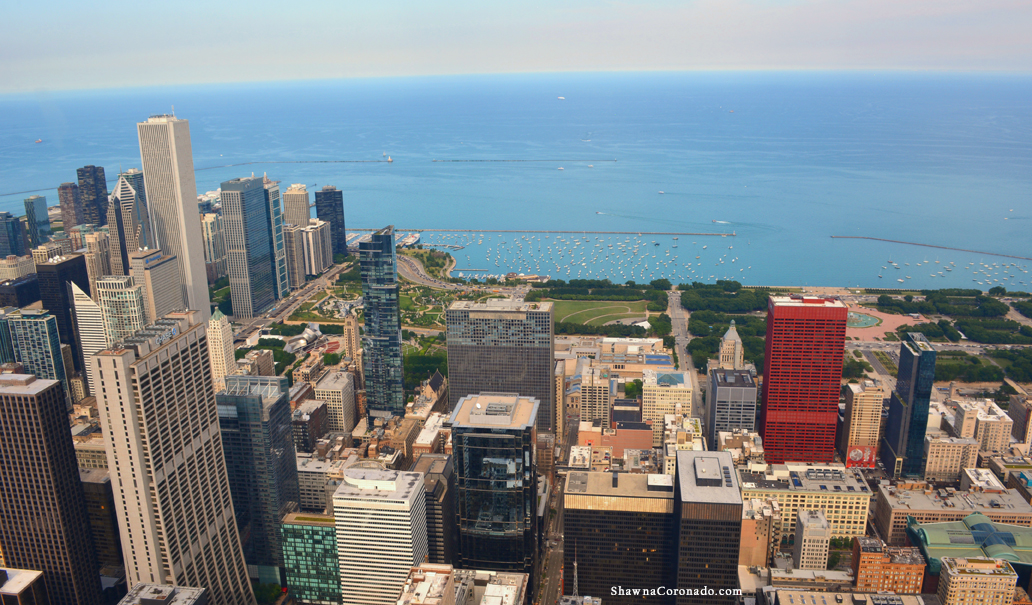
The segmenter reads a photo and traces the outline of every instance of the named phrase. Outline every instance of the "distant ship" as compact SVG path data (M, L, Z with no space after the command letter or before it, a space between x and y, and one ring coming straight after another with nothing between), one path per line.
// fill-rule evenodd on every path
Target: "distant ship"
M392 163L393 161L391 157L389 155L387 161L388 163Z
M662 191L657 192L660 194L664 194L666 192Z
M42 139L38 139L34 142L36 143L39 144L37 143L41 143L43 142Z
M559 95L558 100L565 100L565 97L561 96L560 97Z
M564 168L562 167L558 167L558 170L564 170Z

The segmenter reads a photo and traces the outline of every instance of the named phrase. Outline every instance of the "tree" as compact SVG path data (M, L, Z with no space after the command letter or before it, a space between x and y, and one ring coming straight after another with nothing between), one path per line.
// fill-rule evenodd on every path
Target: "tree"
M1002 296L1006 294L1006 288L1002 286L994 286L989 290L989 294L993 296Z
M339 364L341 360L341 355L336 353L325 353L323 356L323 364L326 366L335 366Z
M643 381L639 379L632 380L634 381L624 383L624 390L625 398L630 399L637 399L640 395L641 397Z

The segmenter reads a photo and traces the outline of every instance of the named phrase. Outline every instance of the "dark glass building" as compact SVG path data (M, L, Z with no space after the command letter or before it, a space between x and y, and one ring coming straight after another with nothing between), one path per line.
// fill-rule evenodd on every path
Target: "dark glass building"
M14 280L0 283L0 306L12 306L20 308L25 307L35 302L40 300L40 296L39 279L37 274L30 274Z
M451 456L446 454L421 454L412 465L409 471L423 473L426 498L426 518L428 550L428 559L430 563L454 565L455 503L455 475Z
M77 169L77 175L82 207L82 218L84 224L92 224L98 227L107 224L107 214L108 192L104 168L90 165ZM69 230L66 225L65 230Z
M101 601L101 585L84 494L72 441L69 437L68 420L63 389L60 382L23 374L0 374L0 472L0 548L7 566L43 572L51 603L55 605L99 605Z
M26 224L28 244L29 248L34 248L40 245L51 233L49 221L49 215L45 196L34 195L24 200L24 204L26 212Z
M535 398L540 404L537 420L537 428L544 432L553 432L555 423L554 343L553 305L549 302L530 302L490 299L484 302L456 301L446 311L449 382L449 404L453 408L462 397L482 392L515 392Z
M296 511L300 497L295 454L291 432L291 414L287 379L282 377L231 375L226 377L226 389L216 395L221 433L231 493L241 537L245 560L249 566L258 566L259 581L267 583L281 583L280 570L284 565L279 524L284 515Z
M606 605L625 605L649 603L673 603L673 596L648 597L613 594L613 587L675 587L678 552L676 540L678 527L674 503L673 477L669 475L590 472L571 472L567 475L563 509L564 560L563 571L567 593L573 582L576 561L579 593L585 595L602 595Z
M0 257L5 257L10 255L23 256L30 253L26 248L29 240L24 223L17 217L8 212L0 212Z
M221 197L225 234L227 265L234 319L245 319L260 315L272 307L276 300L276 277L271 230L270 206L266 199L266 193L262 178L251 177L234 179L221 184Z
M537 471L535 463L536 423L540 403L532 398L510 393L482 393L461 399L445 426L451 428L457 488L456 501L456 521L458 536L456 563L458 568L526 573L531 576L529 585L535 585L535 566L540 538L536 501Z
M281 527L286 584L292 596L302 603L310 605L339 605L341 601L341 576L336 537L335 516L306 513L291 513L284 518Z
M96 468L85 469L79 468L80 476L84 492L87 512L92 532L99 567L122 567L123 561L120 540L120 534L115 507L113 491L108 470Z
M56 318L61 342L72 346L77 349L78 345L77 335L74 329L71 308L73 303L66 283L73 282L87 295L91 295L89 279L84 255L74 253L67 256L56 257L36 265L42 308L49 310ZM77 363L81 355L76 355Z
M370 239L359 244L359 256L364 305L365 328L363 337L367 411L371 417L404 416L405 406L401 342L401 329L399 291L394 241L394 226L389 226L372 234Z
M333 186L325 186L319 191L315 192L316 217L330 224L333 255L342 254L347 255L347 245L342 191L338 190Z
M924 443L934 378L937 353L922 333L907 333L900 347L897 381L895 391L891 394L889 414L881 449L881 456L886 471L894 477L920 475L924 474Z
M726 605L734 600L726 595L679 592L706 589L735 588L738 584L738 566L743 508L742 494L730 452L714 452L679 450L676 454L675 503L678 528L677 533L677 604Z
M79 186L75 183L62 183L58 189L59 202L61 211L62 227L65 233L70 233L71 228L84 223L83 217L81 197Z

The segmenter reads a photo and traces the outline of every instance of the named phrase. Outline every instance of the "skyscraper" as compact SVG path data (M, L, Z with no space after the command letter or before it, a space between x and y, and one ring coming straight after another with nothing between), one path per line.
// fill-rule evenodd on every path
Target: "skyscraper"
M794 295L790 297L771 297L768 305L765 379L762 386L763 394L762 422L765 456L768 463L779 464L788 461L833 462L844 352L847 306L837 299Z
M305 282L306 275L304 250L303 233L302 228L294 225L286 224L283 230L286 255L286 262L288 271L289 285L291 289L300 288Z
M104 323L104 314L99 304L77 285L73 282L68 284L73 305L73 316L75 328L79 339L83 357L84 373L89 391L93 393L92 377L88 369L94 355L109 346Z
M428 548L428 562L438 564L453 564L454 558L455 497L456 499L455 473L451 455L424 453L419 455L409 470L423 474L424 479L426 506L426 517Z
M19 218L8 212L0 212L0 257L5 257L9 255L23 256L29 253L26 249L27 237L24 232L25 227Z
M283 516L298 509L299 492L295 450L293 446L288 382L286 378L232 375L225 378L226 388L216 395L223 448L238 527L242 527L244 556L248 565L259 567L259 581L281 584L280 570L284 565L279 523Z
M86 252L84 256L91 293L96 297L96 281L102 277L112 275L110 238L108 233L102 232L87 233L83 237Z
M553 371L554 364L553 307L551 302L528 302L497 299L489 299L483 302L457 301L448 308L446 315L449 374L449 405L453 408L462 397L482 392L514 392L537 399L541 408L537 416L538 430L552 433L555 421Z
M173 313L125 340L119 348L101 351L92 358L92 371L113 486L129 585L144 582L206 587L216 604L251 605L255 602L242 553L229 487L206 341L206 317L196 312Z
M364 341L365 347L364 369L365 373L367 409L371 417L404 416L405 404L402 361L399 289L397 278L393 225L373 233L370 239L360 244L359 260L364 301L365 327Z
M63 394L70 396L68 376L74 369L66 367L58 334L57 320L54 315L46 310L23 309L19 312L9 315L7 321L11 334L15 361L22 364L26 372L43 379L59 381L63 388ZM71 409L71 398L65 403Z
M458 403L446 425L451 428L457 480L456 521L458 536L456 560L459 568L530 573L532 586L538 548L537 471L535 462L536 428L539 402L532 398L510 393L481 393L465 397Z
M675 509L678 519L677 589L693 590L737 586L739 550L741 535L743 501L731 454L727 452L711 452L678 450L676 454ZM678 595L675 603L727 605L729 598L714 592L708 595Z
M333 264L333 255L331 245L330 227L328 223L314 218L309 225L301 230L305 274L310 275L318 275Z
M106 341L109 347L141 330L147 325L146 308L143 286L135 283L133 276L108 276L98 281L98 302L103 315Z
M643 373L642 396L642 422L651 424L653 432L653 447L662 448L664 441L664 417L668 414L675 414L683 418L690 418L692 414L692 404L693 388L691 375L685 372L658 373L653 370L645 369Z
M77 174L82 206L83 223L92 224L98 227L107 223L108 191L104 167L89 165L77 169Z
M62 223L62 227L65 232L69 232L71 228L84 223L82 209L81 197L79 187L76 183L61 183L58 189L59 202L61 210Z
M881 455L886 472L894 477L918 475L923 476L925 464L924 457L925 435L933 386L937 352L922 333L906 333L901 343L896 387L890 398L889 416L886 426Z
M325 186L315 193L315 201L317 218L330 224L332 246L333 254L347 254L347 246L342 191L338 190L333 186Z
M37 262L36 266L39 284L42 307L49 310L56 317L61 342L77 347L77 340L72 323L71 312L71 302L66 284L73 281L86 293L91 294L85 260L81 254L72 254L67 256L59 256L42 263Z
M112 240L112 275L128 275L130 271L129 255L142 249L156 247L142 190L136 187L143 187L142 173L130 171L130 173L121 175L109 199L108 214L108 225Z
M216 213L202 214L201 221L203 235L204 257L209 279L213 276L217 280L227 275L224 226L222 216Z
M874 468L877 462L878 440L883 407L884 391L877 381L865 380L859 384L846 384L845 409L844 419L838 438L838 449L847 467L857 467Z
M706 436L710 444L717 444L718 432L731 432L738 429L748 432L755 432L757 409L757 387L752 372L745 370L715 368L710 371L707 393L706 420Z
M34 248L40 245L51 233L46 198L45 196L34 195L24 200L27 222L26 221L27 233L30 248Z
M292 184L283 194L283 201L284 205L283 214L283 221L284 225L293 225L299 227L304 227L308 225L311 217L310 210L310 198L308 193L304 184Z
M252 177L234 179L221 184L221 196L225 235L227 265L234 318L245 319L260 315L273 306L276 299L275 269L270 238L270 227L269 204L266 200L262 179Z
M213 383L216 391L224 390L226 376L233 374L237 367L233 344L233 333L232 328L227 318L220 310L216 309L208 322L207 332Z
M274 295L277 300L289 295L289 281L283 230L283 224L279 186L277 181L272 181L266 176L263 180L266 202L268 206L270 251L273 263L273 275Z
M286 583L291 595L303 603L313 605L339 605L341 601L341 578L336 539L335 518L331 515L304 513L291 513L284 518L281 526Z
M12 363L15 361L13 348L13 344L8 319L19 315L19 308L12 306L0 307L0 363Z
M0 548L7 566L43 571L51 602L55 605L99 605L101 593L96 557L73 445L69 437L64 393L59 382L22 374L2 374L0 378L0 481Z
M424 561L427 554L426 519L423 476L419 473L373 468L360 463L342 470L342 479L333 496L333 500L341 584L341 602L353 605L394 605L411 568Z
M129 254L130 272L135 284L142 286L146 305L147 322L152 323L170 312L186 309L186 302L182 297L180 266L173 257L169 256L159 249L137 251Z
M146 192L146 205L151 220L156 241L155 246L163 250L167 255L176 257L184 298L188 308L196 310L201 314L201 321L206 321L210 315L210 304L205 276L203 250L199 215L197 211L196 190L188 121L165 115L150 117L147 122L137 123Z

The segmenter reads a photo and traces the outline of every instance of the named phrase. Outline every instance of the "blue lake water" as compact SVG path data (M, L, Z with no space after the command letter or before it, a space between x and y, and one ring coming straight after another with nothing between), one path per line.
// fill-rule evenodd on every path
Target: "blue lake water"
M0 96L0 195L0 209L23 215L22 200L37 188L55 206L57 184L75 180L75 168L87 164L104 165L109 177L140 164L135 122L172 110L190 121L198 193L216 189L223 180L263 172L284 184L307 183L310 192L328 183L343 189L348 229L394 224L403 229L428 229L423 241L467 245L454 253L462 270L539 273L561 278L709 280L732 277L748 284L868 286L963 287L1030 289L1030 261L867 240L831 239L832 235L865 236L1032 257L1032 77L993 75L777 73L652 73L644 74L565 74L373 79L71 92ZM433 229L569 230L571 234L464 234L432 233ZM385 152L393 163L275 163L219 168L230 164L322 160L382 160ZM638 232L734 233L735 237L642 235ZM535 160L520 162L438 162L432 160ZM572 234L580 232L629 231L631 235Z

